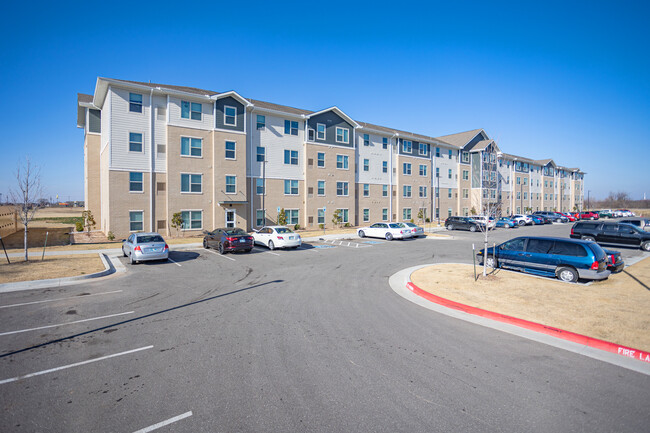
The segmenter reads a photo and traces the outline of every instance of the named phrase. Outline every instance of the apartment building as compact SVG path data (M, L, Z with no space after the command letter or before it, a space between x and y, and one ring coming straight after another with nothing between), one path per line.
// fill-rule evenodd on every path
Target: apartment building
M379 221L442 219L455 214L466 215L496 208L502 215L530 210L570 210L583 205L583 171L559 166L552 160L537 161L503 153L482 128L436 138L354 120L336 106L314 112L243 97L234 91L220 93L197 88L98 78L93 95L78 94L77 126L84 130L84 176L86 209L91 210L102 231L122 238L132 231L158 231L166 235L175 235L177 230L189 234L224 226L239 227L249 230L275 223L283 209L288 224L309 228L332 227L334 211L339 214L341 224L358 225ZM171 227L174 214L181 214L182 226Z

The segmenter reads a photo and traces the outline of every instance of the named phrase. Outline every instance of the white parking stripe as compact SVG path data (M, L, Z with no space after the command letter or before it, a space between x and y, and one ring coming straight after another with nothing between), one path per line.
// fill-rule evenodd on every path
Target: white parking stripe
M268 254L276 255L274 256L279 256L279 254L269 251L265 252Z
M181 267L181 265L170 258L168 258L168 261L170 261L180 267Z
M6 332L0 334L2 336L14 334L31 331L44 329L62 326L66 325L79 323L91 321L95 320L99 320L107 318L120 316L135 313L132 311L127 312L110 315L93 318L85 319L69 322L59 324L42 326L40 327L26 329Z
M115 291L111 291L92 294L84 295L78 295L70 297L53 299L28 302L15 304L7 305L0 306L0 309L5 308L29 305L41 303L61 301L61 300L78 299L83 299L87 297L100 295L118 293L123 291L121 290L117 290Z
M208 249L204 251L207 251L218 256L222 257L226 259L228 259L232 261L236 261L236 259L220 254L217 253Z
M155 346L151 345L136 349L105 356L84 361L50 369L28 374L7 379L0 380L0 385L24 379L57 371L87 364L115 357L129 354L144 350L150 349Z
M145 433L150 432L159 428L173 423L193 415L192 411L190 411L185 413L169 419L150 426L140 430L133 433Z

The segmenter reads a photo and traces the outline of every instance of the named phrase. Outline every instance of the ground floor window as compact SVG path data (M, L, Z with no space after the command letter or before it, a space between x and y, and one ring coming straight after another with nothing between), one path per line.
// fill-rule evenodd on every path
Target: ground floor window
M195 210L193 211L181 211L181 217L183 221L182 228L184 230L202 229L202 210Z
M325 209L318 209L317 212L317 223L320 224L324 224L325 222Z
M521 214L521 208L519 207L517 207L516 212L517 214Z
M387 208L383 208L382 211L382 221L388 221L388 210Z
M264 210L256 210L256 226L261 227L265 225L265 221Z
M341 223L349 223L349 214L348 209L338 209Z
M469 216L469 211L467 207L463 208L463 216Z
M412 213L411 208L403 208L403 220L406 221L410 221L412 217Z
M363 220L364 222L368 222L369 220L369 209L363 209Z
M143 231L143 211L130 211L129 214L129 224L130 226L129 230L133 232L134 231Z
M439 218L440 216L440 211L439 213L440 209L438 208L436 208L435 211L435 218Z
M452 208L448 208L448 216L452 216Z
M291 225L295 225L299 223L299 210L297 209L285 209L285 213L287 224Z

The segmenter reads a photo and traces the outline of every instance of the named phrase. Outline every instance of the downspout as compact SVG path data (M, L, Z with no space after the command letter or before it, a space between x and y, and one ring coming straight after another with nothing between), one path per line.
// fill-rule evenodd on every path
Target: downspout
M213 155L212 168L212 219L213 222L212 227L213 231L217 227L216 222L217 205L216 198L216 146L215 142L216 128L216 118L217 114L216 103L216 99L213 103L213 119L212 142L212 151Z
M150 232L153 232L154 223L155 219L154 204L154 181L153 177L154 163L154 159L155 155L154 150L154 139L153 135L154 127L154 122L155 116L153 102L153 87L150 92L150 120L149 129L150 151L149 171L150 193L149 201L150 217Z
M390 151L389 166L389 222L392 222L393 208L393 146L392 139L395 138L396 140L396 149L398 146L398 140L399 134L394 134L391 138L389 143L390 145L389 153Z
M247 132L248 149L247 156L247 163L249 179L249 185L250 197L247 197L247 201L249 202L250 212L249 211L250 217L248 225L247 230L253 228L254 214L254 203L255 195L256 191L254 189L255 187L253 174L252 169L253 168L252 159L254 154L253 151L253 140L252 133L253 129L252 126L253 112L255 108L254 105L250 112L249 121L249 128Z

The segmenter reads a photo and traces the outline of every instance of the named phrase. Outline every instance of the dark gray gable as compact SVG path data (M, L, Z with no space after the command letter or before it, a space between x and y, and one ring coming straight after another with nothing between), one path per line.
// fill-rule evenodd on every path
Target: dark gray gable
M431 155L431 145L426 143L422 143L426 146L426 154L422 155L419 152L420 142L414 140L399 138L398 147L398 153L402 155L412 156L417 157L430 159ZM409 141L412 143L410 152L404 150L404 141Z
M353 142L354 132L354 127L349 123L334 112L332 111L327 111L309 118L308 121L308 128L314 130L314 139L308 141L332 145L343 146L353 148L355 147ZM336 142L336 128L338 127L348 129L348 134L349 136L348 143ZM321 140L317 139L317 124L325 124L326 134L325 140Z
M225 98L217 99L216 104L216 112L215 127L219 129L223 129L237 131L244 131L244 114L245 110L243 104L232 97L227 97ZM235 126L224 124L224 107L226 106L236 107L237 117Z
M482 131L474 137L471 141L464 146L463 145L463 150L469 150L473 148L478 142L488 139L488 137Z

